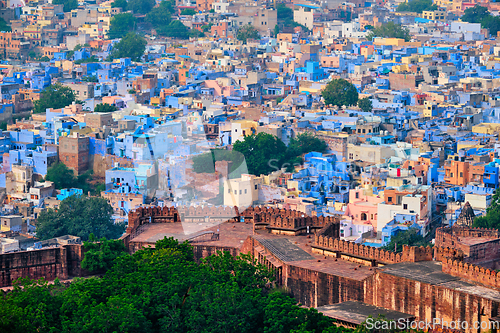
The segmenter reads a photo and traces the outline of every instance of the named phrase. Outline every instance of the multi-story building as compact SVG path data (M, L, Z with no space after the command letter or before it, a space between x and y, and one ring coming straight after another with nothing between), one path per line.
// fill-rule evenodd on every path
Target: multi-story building
M63 136L59 138L59 160L72 170L78 175L88 170L89 160L89 137L81 137L77 132L72 136Z

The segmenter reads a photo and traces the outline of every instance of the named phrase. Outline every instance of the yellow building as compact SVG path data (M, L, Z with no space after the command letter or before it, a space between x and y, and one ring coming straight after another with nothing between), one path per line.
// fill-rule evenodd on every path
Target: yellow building
M447 13L443 10L436 10L434 11L423 11L421 15L419 16L425 19L432 20L444 21L445 19L445 13Z
M492 134L499 133L500 131L500 123L482 123L472 127L472 132L476 133L494 135Z

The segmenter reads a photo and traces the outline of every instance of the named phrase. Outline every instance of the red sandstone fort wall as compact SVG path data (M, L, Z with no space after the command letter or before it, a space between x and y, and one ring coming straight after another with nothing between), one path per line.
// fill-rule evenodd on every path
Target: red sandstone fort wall
M74 244L76 245L67 245L60 247L49 248L45 249L4 254L0 255L0 287L10 286L18 278L23 277L33 279L38 279L43 278L49 281L56 278L63 279L67 279L70 277L87 275L89 273L81 269L80 263L83 258L83 246Z
M432 322L434 318L446 321L451 324L452 321L472 324L475 322L481 322L488 323L489 319L498 315L499 303L491 298L485 297L479 293L469 292L452 287L447 287L447 284L432 284L387 274L382 271L378 271L373 280L373 302L366 301L374 305L401 312L413 315L420 321L428 321ZM469 332L479 332L479 330L463 330Z

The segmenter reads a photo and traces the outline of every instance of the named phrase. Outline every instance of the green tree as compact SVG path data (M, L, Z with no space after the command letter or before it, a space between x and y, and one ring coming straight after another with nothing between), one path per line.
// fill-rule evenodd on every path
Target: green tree
M431 0L412 0L407 2L403 2L398 5L397 10L399 12L414 12L421 13L424 11L433 11L438 9L437 5L433 4Z
M491 228L500 230L500 191L496 191L492 198L491 202L489 206L486 211L486 214L483 216L476 217L473 224L473 227L480 228Z
M166 26L172 21L171 17L174 12L175 2L163 0L158 6L154 8L148 13L146 17L146 21L150 23L156 30L161 27Z
M403 245L416 246L431 246L420 233L418 229L414 228L409 229L404 231L401 231L394 236L391 237L391 241L385 246L382 248L389 251L402 252Z
M315 152L326 153L328 149L328 145L325 141L320 139L316 136L308 132L305 132L292 139L289 144L288 149L297 150L299 155L306 154L310 152Z
M95 235L99 238L115 239L121 236L123 232L123 226L113 223L111 217L113 210L111 206L106 199L98 197L90 197L73 195L63 200L60 204L58 210L48 209L39 213L36 232L38 238L43 240L65 235L72 235L80 237L84 241L88 240L91 234Z
M306 32L310 31L309 30L308 28L294 21L294 17L293 10L282 3L281 3L277 5L277 16L278 24L277 24L279 29L283 27L287 32L289 32L294 28L300 26Z
M129 0L128 2L127 9L132 11L135 14L147 14L152 10L156 3L156 1L154 0Z
M177 20L173 20L167 25L161 26L156 29L157 33L160 35L173 38L184 39L188 39L190 35L190 31L181 21Z
M244 155L249 173L255 175L268 174L281 168L281 163L286 151L286 145L279 139L273 135L261 132L260 134L246 136L243 141L236 141L233 145L233 150L239 152Z
M52 3L53 4L57 5L58 4L62 4L63 6L63 11L65 12L69 12L74 9L78 8L78 1L76 0L53 0Z
M73 90L69 87L64 86L58 83L49 86L42 90L41 94L40 99L34 102L34 113L41 113L45 112L47 108L59 109L69 105L76 100L76 96Z
M196 14L197 13L194 9L190 8L185 8L187 9L182 10L180 14L183 15L187 15L192 16Z
M144 38L133 32L129 32L126 36L121 39L121 41L115 44L112 51L112 58L126 58L128 57L132 59L132 61L139 61L144 54L145 49L147 42Z
M113 16L110 21L110 28L108 32L108 38L112 39L121 38L134 29L136 22L136 18L130 13L122 13Z
M13 31L12 30L11 28L3 18L0 18L0 31L7 32Z
M47 180L53 182L56 189L73 188L78 185L78 179L74 175L73 170L69 169L64 163L60 162L48 168L46 177L44 178Z
M469 8L468 8L464 11L464 15L461 18L462 21L472 23L481 23L483 19L491 15L487 8L478 4L473 7Z
M97 240L93 234L89 234L89 241L84 242L85 255L83 260L81 263L81 267L92 272L99 272L106 271L111 268L116 258L126 253L126 249L122 240L108 240L104 238Z
M348 81L344 79L334 79L328 83L321 93L326 105L335 105L339 107L355 105L358 100L358 93L356 88L353 84Z
M371 112L373 108L372 101L367 97L359 99L357 103L359 108L364 112Z
M94 112L113 112L117 110L119 109L114 105L111 105L107 103L102 104L101 102L101 104L97 104L94 109Z
M40 58L41 63L42 62L46 62L50 61L50 58L48 56L44 56Z
M240 28L239 29L237 35L237 39L241 41L245 44L246 44L247 40L250 39L257 39L261 38L256 28L249 24Z
M111 7L114 8L118 8L118 7L122 9L122 11L126 11L127 9L127 4L128 4L127 0L116 0L112 3Z
M379 27L377 27L370 31L366 38L371 41L374 37L391 38L398 38L403 39L406 41L410 41L411 37L408 29L401 26L391 21L383 24Z
M489 29L489 31L491 35L496 37L498 33L499 30L500 32L500 17L496 16L489 15L485 17L484 17L481 23L482 28Z
M280 31L279 26L280 25L276 24L273 30L274 36L277 36L278 35Z

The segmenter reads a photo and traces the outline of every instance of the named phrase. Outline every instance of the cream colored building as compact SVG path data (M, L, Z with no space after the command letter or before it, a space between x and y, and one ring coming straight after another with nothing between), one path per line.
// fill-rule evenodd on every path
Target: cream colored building
M241 208L245 208L251 206L254 202L258 200L259 185L262 183L262 178L252 175L244 174L241 178L225 180L223 188L224 194L224 205L233 207L234 206Z
M313 27L314 19L314 15L315 11L319 10L319 7L308 5L307 5L298 4L294 6L294 21L305 26L312 31Z
M360 160L366 162L377 164L385 163L387 158L394 156L394 152L391 147L380 145L374 145L364 144L360 145L348 144L347 149L347 161L353 161Z

